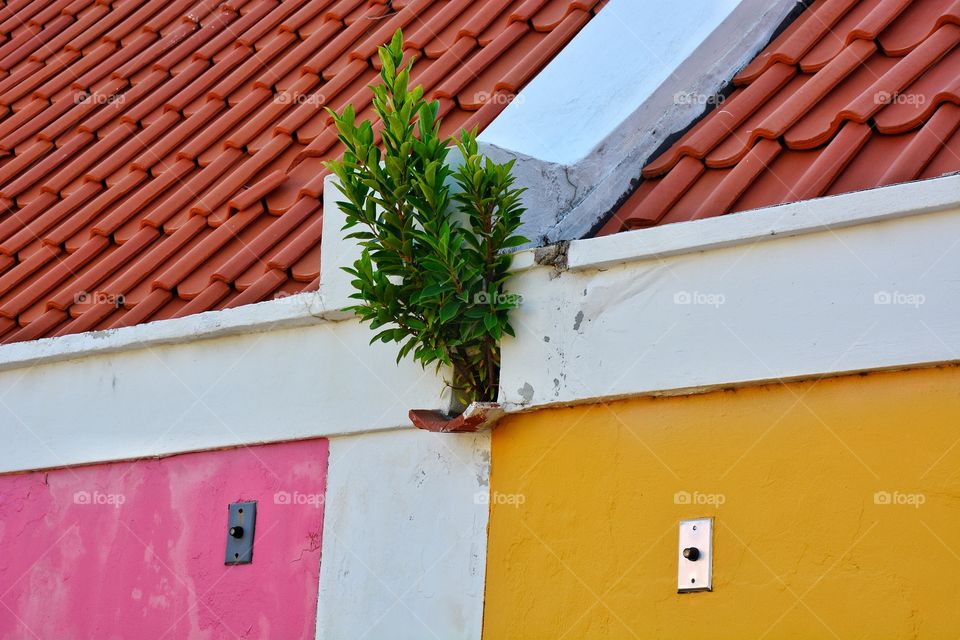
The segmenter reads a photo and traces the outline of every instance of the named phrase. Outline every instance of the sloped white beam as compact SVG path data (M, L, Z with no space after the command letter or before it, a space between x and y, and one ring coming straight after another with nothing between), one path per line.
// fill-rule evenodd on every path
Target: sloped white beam
M679 2L611 0L520 94L480 136L484 152L500 160L517 158L517 181L530 188L526 195L528 211L523 232L537 244L582 237L632 188L631 183L638 178L643 164L671 135L684 129L700 115L732 76L766 44L778 26L799 4L794 0L683 0Z

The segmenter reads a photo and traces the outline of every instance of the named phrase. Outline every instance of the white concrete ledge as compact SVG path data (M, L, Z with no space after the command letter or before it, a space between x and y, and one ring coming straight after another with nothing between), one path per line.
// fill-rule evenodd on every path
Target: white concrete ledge
M678 254L715 249L804 234L823 232L903 217L915 216L957 207L960 203L960 175L949 176L787 204L700 220L667 225L584 240L572 241L569 246L568 265L570 270L594 269L643 260L659 259Z
M407 414L410 408L446 410L449 404L442 378L409 360L396 365L393 345L370 344L370 329L355 320L286 327L256 325L257 331L135 347L0 371L0 424L3 428L4 446L0 459L0 473L174 454L190 451L394 429L412 429Z
M859 371L930 365L960 361L960 175L570 243L564 265L537 265L534 250L516 255L511 289L525 301L511 320L519 335L503 343L501 400L516 409L602 400L641 394L656 395ZM341 282L336 306L317 293L111 331L76 335L0 347L0 419L6 438L0 473L160 455L265 442L409 428L408 409L448 409L442 378L408 360L396 365L393 345L369 345L371 330L354 319L340 320L348 283ZM337 264L324 263L324 270L338 278Z
M156 321L124 328L83 333L24 342L0 345L0 371L122 351L256 332L309 325L346 317L340 310L325 309L319 292L311 292L226 310L208 312L175 319Z

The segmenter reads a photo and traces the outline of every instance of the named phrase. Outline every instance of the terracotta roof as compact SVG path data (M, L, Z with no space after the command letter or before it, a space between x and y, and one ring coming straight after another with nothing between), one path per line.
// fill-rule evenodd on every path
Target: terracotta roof
M413 79L441 101L445 132L488 124L528 80L578 32L602 4L596 0L9 0L0 10L0 226L0 341L8 342L122 326L244 304L318 287L323 161L341 152L325 106L341 109L348 101L369 117L375 50L399 27L404 28L409 50L418 56Z
M817 0L733 79L734 91L675 144L643 169L643 182L601 230L601 234L706 217L942 175L960 169L960 0Z

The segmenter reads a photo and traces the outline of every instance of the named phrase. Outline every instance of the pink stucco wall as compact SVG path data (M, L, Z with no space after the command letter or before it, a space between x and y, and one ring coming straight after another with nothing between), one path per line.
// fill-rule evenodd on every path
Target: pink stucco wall
M0 638L84 639L312 638L315 624L328 445L324 439L191 454L161 459L98 465L0 477ZM224 566L227 503L248 500L259 501L252 565Z

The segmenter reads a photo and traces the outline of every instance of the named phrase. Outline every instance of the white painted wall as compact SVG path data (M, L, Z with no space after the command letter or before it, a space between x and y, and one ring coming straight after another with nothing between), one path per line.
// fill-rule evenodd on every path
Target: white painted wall
M3 426L4 446L0 458L0 472L133 458L236 445L393 428L408 427L407 411L412 408L442 408L443 382L411 361L395 365L395 352L386 345L368 346L370 330L355 321L332 322L316 320L309 325L277 330L265 323L258 332L201 340L186 338L179 344L159 344L0 371L0 422ZM85 338L96 342L96 333Z
M796 0L682 0L678 2L612 0L521 92L480 136L485 152L498 159L516 158L518 182L530 187L525 199L529 209L523 232L528 238L552 241L582 237L631 187L645 161L672 134L684 129L704 111L708 97L714 95L765 45L775 29L796 5Z
M488 510L485 499L489 491L490 434L440 434L400 431L335 438L331 440L323 540L317 630L317 640L349 639L362 640L480 639L481 635L485 571Z
M592 401L633 395L679 393L725 386L960 361L960 239L959 177L955 176L577 242L569 248L569 270L552 280L553 271L540 267L520 273L510 286L525 298L513 321L518 337L503 342L501 399L527 407Z

